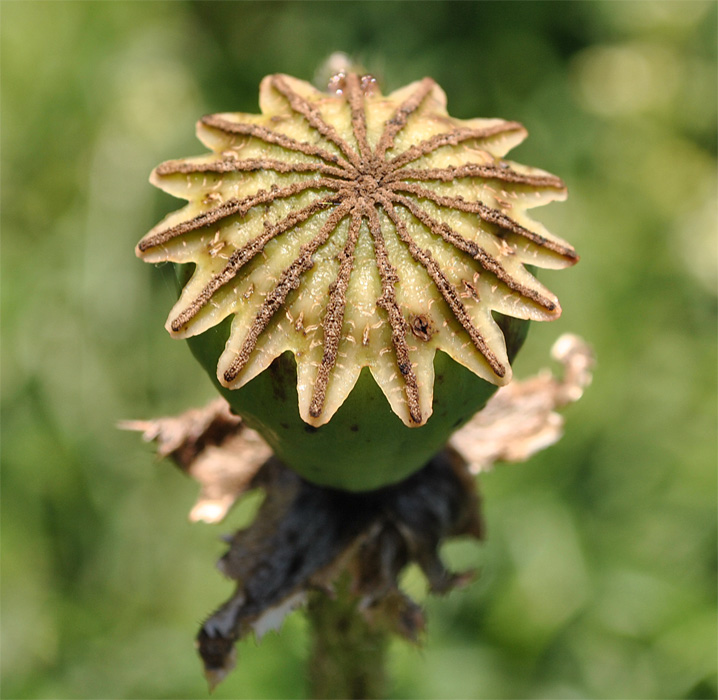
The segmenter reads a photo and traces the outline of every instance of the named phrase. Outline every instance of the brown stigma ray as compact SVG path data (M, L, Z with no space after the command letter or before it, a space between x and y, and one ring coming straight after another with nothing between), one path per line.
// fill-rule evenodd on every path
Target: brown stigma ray
M487 223L493 224L506 231L514 233L544 248L555 252L571 261L577 261L578 257L574 249L548 239L540 234L526 228L501 211L487 206L481 202L471 202L459 197L449 197L440 195L430 189L414 183L396 182L387 185L392 189L411 193L421 198L427 199L441 207L465 212L477 215Z
M472 164L466 164L461 166L442 168L412 169L407 168L394 172L386 178L387 181L408 180L428 181L435 180L446 182L450 182L458 178L470 178L491 179L509 183L527 185L533 188L545 188L559 190L565 190L565 184L560 178L549 175L532 175L519 173L508 167L501 167Z
M353 210L350 227L346 244L339 256L340 265L336 280L331 285L329 291L329 299L322 324L324 332L323 337L323 355L315 381L309 412L315 418L321 415L324 405L329 379L336 362L347 300L346 296L354 261L354 253L362 220L361 214Z
M376 262L381 281L382 295L375 303L386 312L391 330L391 335L396 357L397 366L404 379L407 403L411 420L418 425L422 422L417 379L413 369L406 340L407 324L396 298L395 287L399 280L396 270L390 263L377 211L373 205L364 207L365 209L374 246Z
M278 159L265 158L238 160L234 158L228 158L223 160L206 163L197 163L178 161L169 161L158 166L155 171L157 175L164 176L176 174L211 173L223 174L227 173L254 172L268 170L283 174L292 173L318 172L322 174L340 178L346 176L346 171L339 168L321 163L310 162L300 163L287 163Z
M290 292L299 287L301 275L313 266L313 256L317 249L327 241L336 228L352 207L351 203L344 203L338 207L331 213L315 238L309 243L302 246L299 255L294 261L282 274L277 284L271 293L267 295L249 330L239 353L224 374L224 379L229 383L234 381L247 363L261 334L284 303Z
M201 123L230 135L243 135L253 137L271 145L277 145L287 150L305 155L318 157L330 163L340 166L343 170L351 172L351 166L342 158L326 150L306 142L300 142L283 134L275 132L260 125L255 124L231 122L216 115L209 115L200 119Z
M231 216L243 217L255 206L294 196L310 189L318 189L335 188L335 181L324 178L316 178L284 187L267 190L261 190L240 200L234 198L187 221L159 232L141 241L138 245L138 251L143 252L165 244L178 237L188 233L214 225Z
M355 168L361 168L361 163L356 153L343 138L338 135L335 129L324 121L319 110L289 87L281 76L277 75L272 78L272 86L285 97L293 110L305 118L307 122L323 136L337 146Z
M337 200L336 194L316 200L309 205L297 211L293 212L274 225L265 224L263 233L232 254L228 262L221 272L214 276L187 308L171 322L171 327L174 332L180 332L207 304L215 293L233 279L242 268L264 249L268 242L277 236L299 225Z
M447 224L436 220L407 197L395 194L392 198L395 203L400 204L407 208L412 215L430 231L455 247L468 254L478 262L483 269L491 273L500 281L512 290L550 311L556 310L556 304L539 293L515 280L496 259L483 248L477 244L464 238Z
M437 134L409 148L405 151L393 157L389 162L393 170L400 168L409 163L433 152L445 146L455 146L470 140L482 141L498 135L515 131L524 131L523 126L517 122L504 122L480 129L461 128L447 132Z
M450 308L456 319L466 331L475 347L483 356L489 366L496 376L503 378L506 373L506 368L497 358L482 335L474 325L469 314L455 289L432 256L430 252L419 247L413 240L407 230L405 223L398 215L391 201L385 199L381 202L387 214L395 226L398 236L407 247L412 257L424 267L441 295Z
M348 74L346 78L347 99L350 107L352 123L352 129L359 148L359 152L362 160L362 164L371 157L371 151L367 137L367 132L365 108L364 96L362 90L359 76L355 74Z
M436 84L431 78L424 78L420 83L416 91L405 100L398 108L392 117L386 122L384 130L377 145L375 156L377 160L383 159L386 152L394 146L394 140L396 136L406 125L410 116L416 111L429 94Z
M185 176L199 214L146 236L137 246L137 254L152 261L172 258L175 248L163 247L175 241L182 246L182 259L196 264L197 293L184 294L168 324L171 333L186 336L203 332L210 318L194 323L200 313L210 305L218 307L211 317L212 324L235 312L238 296L231 291L253 273L276 281L267 296L251 295L242 299L247 328L234 328L221 360L220 382L231 389L242 385L241 375L261 346L262 334L272 328L277 312L295 298L309 270L329 263L315 253L331 239L344 219L350 217L347 236L332 268L319 268L313 280L326 280L326 295L311 302L324 306L313 311L321 321L321 355L308 405L301 408L303 420L318 426L329 420L337 402L328 399L330 388L342 392L346 387L332 385L341 347L343 362L369 366L387 397L398 388L406 409L400 413L406 425L420 426L432 410L421 410L419 385L425 378L426 354L453 347L446 334L467 334L466 351L476 353L478 374L489 381L504 384L511 371L500 359L505 350L485 337L473 319L505 306L506 289L513 291L517 317L531 316L530 303L548 312L542 318L558 317L561 310L556 300L523 280L523 265L516 257L510 266L507 258L519 244L535 254L540 249L552 251L571 264L579 259L572 247L544 235L521 217L523 211L563 194L565 186L560 178L538 171L521 172L502 159L507 145L526 133L521 123L510 121L463 122L447 116L440 87L429 77L393 96L381 96L374 81L351 73L341 76L341 87L331 96L286 76L274 75L262 82L264 116L210 115L201 119L200 130L215 130L225 137L216 142L215 157L169 161L156 168L154 182L174 193L182 181L162 181L164 177ZM399 299L409 299L402 264L389 258L388 245L393 239L409 253L400 260L421 267L426 274L429 304L437 303L447 317L435 324L403 307ZM354 323L352 295L367 292L351 286L352 275L364 265L374 265L380 279L368 301L383 332L369 334L367 324L360 343L342 343ZM459 291L440 262L416 240L442 241L461 256L464 263L491 275L504 286L491 285L480 294L469 279ZM318 342L319 333L306 334L301 314L285 331L298 337L276 336L271 353L294 350L298 366L318 358L305 344ZM268 243L304 226L304 235L310 233L291 263L275 264ZM445 212L496 238L497 249L464 237ZM231 242L247 223L253 210L264 224L237 250ZM448 161L459 164L433 168L432 153L453 148ZM491 184L508 192L514 214L493 197ZM371 243L358 257L357 249L364 221ZM453 181L459 181L467 197L443 195ZM433 134L406 147L412 138L408 133ZM229 255L219 272L216 267L219 250ZM467 307L461 299L469 293L479 307ZM370 143L368 124L377 131L375 146ZM252 157L241 157L245 144L251 143ZM277 219L274 202L282 202L282 217ZM535 200L523 195L533 192L543 196ZM414 346L415 337L430 342ZM209 235L189 236L199 230Z

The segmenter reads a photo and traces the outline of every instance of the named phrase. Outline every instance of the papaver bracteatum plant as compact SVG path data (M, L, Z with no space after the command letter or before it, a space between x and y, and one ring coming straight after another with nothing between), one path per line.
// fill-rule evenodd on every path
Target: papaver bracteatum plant
M182 291L166 321L171 336L185 338L235 412L262 435L283 462L312 483L362 492L400 481L424 465L456 429L479 411L497 387L511 381L511 360L523 342L529 321L555 320L562 312L557 298L534 277L535 268L563 268L578 261L574 248L528 216L527 209L566 197L565 185L557 176L507 160L504 156L527 136L521 123L496 119L458 120L447 115L445 93L429 77L384 96L372 77L343 72L332 79L328 93L287 75L268 75L260 85L260 114L223 113L202 117L197 126L198 137L212 152L202 156L164 162L151 174L152 183L189 203L150 231L137 245L137 254L148 263L173 262Z

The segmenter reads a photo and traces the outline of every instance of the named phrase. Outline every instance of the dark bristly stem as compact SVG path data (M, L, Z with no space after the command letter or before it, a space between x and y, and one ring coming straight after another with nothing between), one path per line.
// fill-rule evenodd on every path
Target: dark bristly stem
M309 665L310 697L318 700L327 699L357 699L370 700L384 697L386 690L386 680L385 660L389 637L385 631L371 628L357 608L358 598L352 595L349 589L348 576L344 576L336 588L335 595L331 597L322 591L315 592L310 598L308 617L311 625L312 647Z

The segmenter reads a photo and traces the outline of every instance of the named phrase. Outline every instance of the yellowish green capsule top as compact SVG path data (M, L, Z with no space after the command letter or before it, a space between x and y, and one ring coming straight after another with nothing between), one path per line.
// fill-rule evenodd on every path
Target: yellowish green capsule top
M189 203L150 231L137 245L137 254L147 262L169 261L195 266L166 322L173 337L198 339L192 346L235 409L263 434L281 457L305 477L335 487L362 490L393 483L420 467L457 426L482 406L494 388L511 380L509 351L502 328L514 328L506 319L553 320L561 314L558 300L526 267L562 268L578 261L574 249L528 216L525 210L566 196L565 184L552 174L505 160L506 153L527 135L521 124L497 119L456 120L447 114L445 94L430 77L383 96L372 77L348 73L334 76L328 93L287 75L268 75L260 86L260 115L229 113L206 116L197 123L198 137L212 152L203 156L165 162L153 171L152 183ZM445 387L437 404L438 374L461 385ZM271 366L269 378L258 378Z

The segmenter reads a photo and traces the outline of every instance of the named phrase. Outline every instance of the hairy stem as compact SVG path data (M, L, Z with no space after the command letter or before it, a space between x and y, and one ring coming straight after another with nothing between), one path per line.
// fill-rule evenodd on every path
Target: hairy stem
M335 596L331 597L322 592L314 593L310 600L308 611L312 637L312 650L309 667L310 697L318 700L335 698L369 700L383 697L386 684L385 658L388 645L388 637L385 631L374 629L369 626L357 608L358 600L349 590L348 577L345 576L337 586Z

